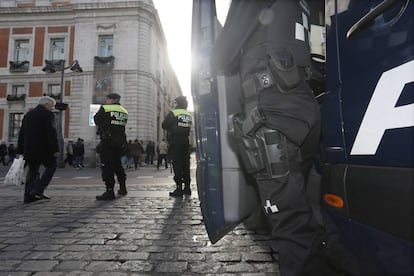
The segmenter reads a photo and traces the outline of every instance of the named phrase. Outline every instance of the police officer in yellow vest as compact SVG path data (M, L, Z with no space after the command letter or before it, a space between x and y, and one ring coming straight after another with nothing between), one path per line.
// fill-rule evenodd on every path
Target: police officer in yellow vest
M168 156L173 161L174 179L176 183L176 189L172 192L170 192L170 196L177 197L182 197L183 195L191 195L190 182L190 163L189 156L190 152L189 143L189 134L193 119L191 114L187 110L188 103L185 96L180 96L175 99L176 108L168 113L162 124L162 128L168 131L167 139L169 143ZM184 190L182 185L182 184L184 184Z
M101 141L98 149L100 155L101 163L102 177L106 187L106 191L101 195L96 196L96 200L111 200L115 199L114 188L115 182L114 175L116 175L120 186L118 193L119 196L124 196L127 194L126 183L126 175L121 164L121 159L126 141L125 127L128 117L128 113L126 109L120 105L120 95L116 93L111 93L106 96L106 104L102 105L94 117L95 124L98 126L98 131Z

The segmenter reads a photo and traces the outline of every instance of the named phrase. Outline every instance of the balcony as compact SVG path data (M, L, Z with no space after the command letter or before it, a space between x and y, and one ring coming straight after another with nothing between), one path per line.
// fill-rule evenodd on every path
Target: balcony
M21 62L17 61L9 61L10 67L10 72L13 73L28 72L29 68L30 61L22 61Z
M26 94L21 94L23 95L7 95L7 98L6 98L8 102L24 102L26 97Z

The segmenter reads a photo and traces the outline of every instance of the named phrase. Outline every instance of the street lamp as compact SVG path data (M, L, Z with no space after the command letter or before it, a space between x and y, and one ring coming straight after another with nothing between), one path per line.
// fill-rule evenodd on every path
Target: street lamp
M63 125L63 111L67 109L68 104L64 103L63 104L64 86L64 74L65 70L69 69L74 72L84 72L76 59L71 65L65 67L65 60L45 60L46 66L41 70L47 73L54 73L59 70L61 73L60 91L59 100L56 104L56 109L59 110L57 124L57 130L59 150L58 167L63 168L64 166L64 144L63 129L62 131Z

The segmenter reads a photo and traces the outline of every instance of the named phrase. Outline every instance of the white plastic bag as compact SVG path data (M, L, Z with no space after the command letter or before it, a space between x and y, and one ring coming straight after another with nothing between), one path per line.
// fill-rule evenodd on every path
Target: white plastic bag
M10 168L5 177L4 181L4 185L13 185L20 186L24 184L26 179L25 168L25 161L22 154L21 156L16 157L13 162Z

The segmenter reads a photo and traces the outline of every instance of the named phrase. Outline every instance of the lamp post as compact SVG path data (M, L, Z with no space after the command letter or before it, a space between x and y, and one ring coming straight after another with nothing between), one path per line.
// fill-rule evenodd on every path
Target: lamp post
M60 91L59 100L56 104L55 108L59 111L58 114L57 126L58 144L59 148L58 167L63 169L64 165L64 148L63 125L63 111L67 109L68 104L64 103L63 104L64 86L64 76L65 70L69 69L74 72L84 72L76 59L71 65L65 67L65 60L45 60L46 66L41 70L47 73L54 73L59 70L61 73Z

